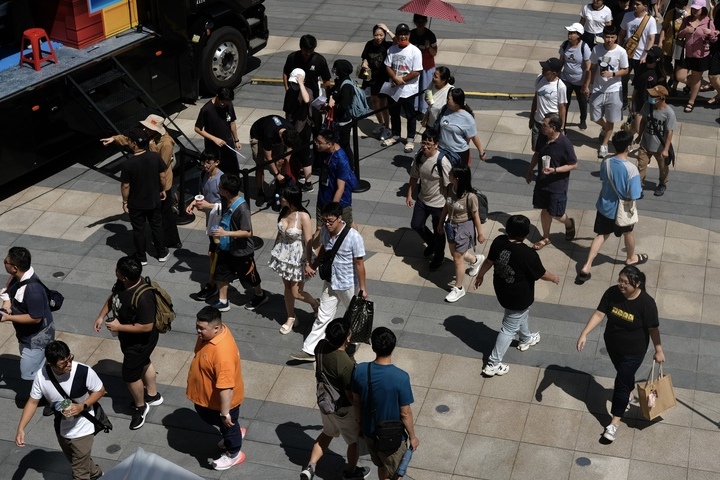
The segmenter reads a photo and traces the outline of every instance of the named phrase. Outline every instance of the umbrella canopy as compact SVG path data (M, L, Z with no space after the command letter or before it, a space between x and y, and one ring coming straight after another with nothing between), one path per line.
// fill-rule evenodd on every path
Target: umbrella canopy
M454 6L441 0L413 0L399 8L400 11L423 15L429 17L439 18L460 23L465 23L465 20Z

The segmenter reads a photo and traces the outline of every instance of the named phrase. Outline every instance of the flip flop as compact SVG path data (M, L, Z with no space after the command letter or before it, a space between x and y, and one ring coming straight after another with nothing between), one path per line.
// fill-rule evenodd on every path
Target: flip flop
M636 262L632 263L625 263L626 266L635 265L640 265L644 264L648 261L649 257L647 254L642 253L640 254L636 254L636 255L638 259Z
M534 243L532 247L534 250L538 251L542 249L546 246L550 244L551 244L551 240L548 238L544 238L539 241Z
M566 229L565 238L566 241L572 241L575 237L576 234L575 221L573 218L570 218L571 226L569 229Z
M399 142L399 139L393 136L393 137L387 139L382 142L381 141L381 146L386 147L392 146L393 145Z
M575 284L578 285L582 285L586 282L590 280L592 276L591 273L589 273L585 274L581 272L579 273L578 273L575 279Z
M412 153L414 149L414 145L413 142L407 142L405 145L404 149L404 153Z

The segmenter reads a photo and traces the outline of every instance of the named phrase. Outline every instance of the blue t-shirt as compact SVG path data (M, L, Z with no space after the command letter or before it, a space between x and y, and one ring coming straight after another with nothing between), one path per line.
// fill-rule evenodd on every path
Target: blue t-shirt
M435 126L439 133L439 142L440 146L451 152L461 153L469 150L468 140L478 134L475 120L473 116L465 110L461 110L454 112L446 108L444 114L436 121Z
M345 188L339 203L343 208L352 204L352 191L349 186L349 182L351 178L351 169L349 160L344 150L341 148L325 159L325 165L322 171L320 181L320 186L318 196L318 205L324 206L332 202L335 193L337 189L337 179L345 181Z
M601 164L599 173L602 185L599 197L596 203L596 208L599 213L610 219L615 219L617 212L619 202L618 197L613 188L613 184L620 195L625 196L627 191L629 194L629 199L638 200L642 193L642 186L640 176L637 167L632 163L626 160L619 159L613 156L604 160ZM606 162L610 161L610 167L613 183L612 185L608 179Z
M219 191L219 187L220 179L224 173L220 169L212 179L204 170L201 175L202 192L207 202L215 204L216 203L221 203L222 200Z
M414 401L408 373L393 365L380 365L374 362L358 364L353 373L352 391L360 396L362 408L362 431L364 436L370 436L375 430L375 420L369 406L368 379L368 364L372 370L372 384L373 400L376 410L375 416L378 422L389 420L400 420L400 407L411 405Z

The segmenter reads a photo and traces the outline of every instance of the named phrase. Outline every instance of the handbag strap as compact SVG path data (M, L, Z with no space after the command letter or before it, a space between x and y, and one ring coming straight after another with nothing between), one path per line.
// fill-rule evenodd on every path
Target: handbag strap
M72 400L69 396L61 386L53 373L49 364L46 364L46 373L48 378L56 389L61 395L63 399L67 399ZM89 421L99 428L104 430L105 426L101 422L92 415L90 415L88 411L83 409L80 414L82 416Z

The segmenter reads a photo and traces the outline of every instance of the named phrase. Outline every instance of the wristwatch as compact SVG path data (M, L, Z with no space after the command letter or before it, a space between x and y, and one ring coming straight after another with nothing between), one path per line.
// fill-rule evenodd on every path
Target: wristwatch
M89 406L88 405L84 403L83 406L83 410L85 411L89 409Z
M231 414L229 413L225 413L227 414L220 413L220 417L222 418L226 418Z

